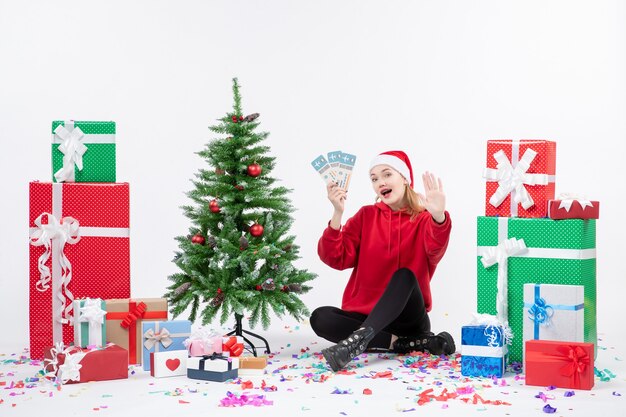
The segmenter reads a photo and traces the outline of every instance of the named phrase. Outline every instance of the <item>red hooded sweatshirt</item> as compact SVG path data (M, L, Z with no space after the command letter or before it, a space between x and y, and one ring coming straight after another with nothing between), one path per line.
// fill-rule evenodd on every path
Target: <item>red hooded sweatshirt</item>
M392 211L384 202L379 202L374 205L363 206L353 217L348 220L341 230L335 230L328 225L318 243L318 254L323 262L334 269L343 270L349 268L354 268L343 294L342 309L368 315L384 291L393 273L403 267L410 269L415 275L422 292L427 312L431 310L432 302L430 283L436 267L447 249L451 227L451 221L448 212L443 224L436 223L429 212L425 211L419 214L412 223L409 215L402 211Z

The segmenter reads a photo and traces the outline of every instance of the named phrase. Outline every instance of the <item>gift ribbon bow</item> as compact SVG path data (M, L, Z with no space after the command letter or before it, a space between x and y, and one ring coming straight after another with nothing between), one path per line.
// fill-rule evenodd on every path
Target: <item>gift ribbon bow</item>
M503 241L496 246L488 248L485 254L481 257L481 261L484 267L487 268L497 263L498 265L498 273L497 284L498 290L496 304L497 319L504 327L508 327L508 297L507 293L508 279L508 258L523 252L527 249L523 239L510 238Z
M81 171L83 167L83 162L82 158L87 149L83 142L84 134L82 130L78 127L74 127L73 122L66 122L67 128L62 125L58 126L53 132L63 140L58 148L63 154L63 166L54 175L57 182L73 182L75 178L75 166Z
M45 369L52 369L46 373L46 377L51 377L58 376L62 384L65 384L70 381L80 381L80 370L82 366L80 363L87 353L79 350L74 353L69 353L75 348L71 346L64 348L63 343L59 342L52 348L50 350L52 358L44 360ZM65 354L64 363L59 366L58 356L61 354Z
M204 367L205 361L209 360L213 361L214 360L224 360L228 362L228 371L232 370L232 360L229 358L217 353L214 353L210 355L203 355L201 360L200 358L199 363L200 370L204 370Z
M589 200L584 197L573 194L568 193L564 193L559 196L559 200L561 201L559 205L559 209L565 208L566 212L569 212L574 201L578 201L581 206L583 210L587 207L593 207L593 205L590 200Z
M128 315L121 321L120 326L127 329L131 326L131 324L142 318L145 313L147 309L147 305L143 302L139 302L132 311L129 311Z
M535 322L536 326L540 325L549 326L551 317L554 315L554 310L551 305L547 304L545 300L541 297L536 294L535 297L534 303L528 310L528 317Z
M237 336L231 336L222 344L223 352L228 352L232 356L238 356L242 354L244 350L244 346L243 343L237 343Z
M155 334L154 329L148 329L144 334L145 341L144 346L150 351L157 343L161 343L166 350L173 342L170 336L170 334L167 328L165 328L156 333Z
M30 234L30 244L34 246L44 246L45 250L38 260L38 267L40 274L40 280L35 284L38 291L44 292L50 288L50 283L52 279L50 269L46 264L51 255L53 239L57 240L59 247L59 262L61 269L61 277L62 287L56 296L61 300L61 306L56 316L56 320L64 324L68 323L72 320L69 315L72 309L73 295L69 289L67 288L72 278L72 267L70 262L64 252L65 243L74 244L80 240L79 221L71 217L63 217L60 222L56 217L49 213L44 212L35 219L34 223L36 227ZM43 217L47 218L47 223L43 225L42 221ZM70 302L66 303L66 296Z
M96 325L96 327L100 327L103 323L106 315L106 311L101 308L101 301L97 299L84 299L84 305L79 308L78 322L86 322L90 324Z
M503 150L499 150L493 156L497 163L496 169L486 168L483 175L488 181L498 181L498 187L496 191L491 197L489 201L494 207L499 207L509 194L512 193L512 199L515 204L521 204L524 209L531 207L535 203L525 187L525 185L545 185L549 183L549 178L547 174L531 174L527 172L532 162L538 153L528 147L524 154L514 167L507 157Z

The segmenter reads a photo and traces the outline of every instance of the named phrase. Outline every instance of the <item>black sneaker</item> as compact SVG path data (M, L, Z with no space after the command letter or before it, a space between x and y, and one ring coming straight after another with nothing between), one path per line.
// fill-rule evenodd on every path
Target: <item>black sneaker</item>
M333 371L335 372L343 368L354 358L364 352L368 344L374 338L374 330L370 327L359 329L352 333L349 337L330 347L322 350L322 354Z
M450 355L456 351L455 343L451 335L447 332L442 332L436 335L432 333L420 336L406 336L400 337L394 342L392 351L396 353L405 354L415 351L427 352L436 355L442 355L440 354Z

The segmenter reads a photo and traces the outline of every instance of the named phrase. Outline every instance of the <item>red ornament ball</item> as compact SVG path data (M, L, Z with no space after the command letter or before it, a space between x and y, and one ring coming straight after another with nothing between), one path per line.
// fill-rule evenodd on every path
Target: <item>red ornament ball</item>
M215 199L213 199L209 204L209 208L211 212L216 213L220 212L220 208L217 200Z
M241 185L235 185L235 188L240 191L244 190L244 187Z
M250 228L250 234L255 237L259 237L263 235L264 230L263 226L257 223L254 223Z
M236 116L232 116L232 118L231 118L233 123L237 123L238 121L238 117Z
M262 286L260 285L256 285L256 290L258 291L262 291Z
M255 163L251 164L247 167L247 174L252 177L258 177L262 172L262 168L259 164Z
M198 233L191 238L191 242L194 244L204 245L205 243L205 239L202 235Z

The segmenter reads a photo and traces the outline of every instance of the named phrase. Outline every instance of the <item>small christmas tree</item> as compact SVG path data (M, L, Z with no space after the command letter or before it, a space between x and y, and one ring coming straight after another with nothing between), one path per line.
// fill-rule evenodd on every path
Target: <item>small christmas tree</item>
M221 325L234 314L239 325L246 310L250 314L250 326L254 328L260 319L264 329L270 325L270 308L278 316L288 313L299 320L310 314L298 295L311 290L305 283L317 277L313 273L295 268L291 263L299 258L295 237L287 234L293 221L290 215L293 209L286 195L291 191L275 184L277 180L271 177L275 158L268 156L269 148L260 143L269 136L267 132L254 132L259 125L258 113L243 116L238 83L236 77L233 81L234 109L209 130L225 137L213 139L199 154L210 165L211 169L200 169L193 181L195 188L186 194L196 205L183 206L184 214L192 221L188 236L177 236L180 250L175 253L174 261L181 271L168 277L172 282L165 296L169 299L172 313L177 316L191 305L190 320L194 322L200 311L203 325L212 322L219 311Z

